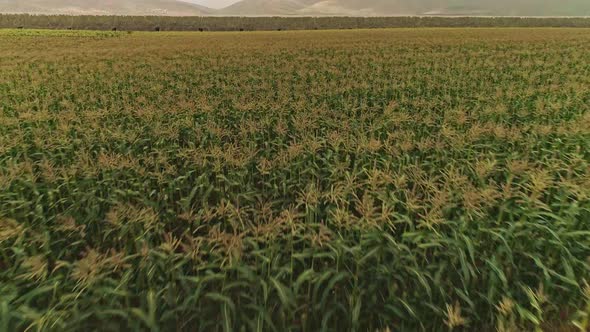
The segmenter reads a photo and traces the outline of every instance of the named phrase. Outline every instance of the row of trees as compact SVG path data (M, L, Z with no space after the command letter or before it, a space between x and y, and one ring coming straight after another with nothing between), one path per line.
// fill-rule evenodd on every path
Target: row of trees
M162 30L175 31L239 31L262 30L303 30L326 29L373 28L412 27L590 27L590 18L559 18L505 17L356 17L174 17L140 16L129 17L119 16L83 16L49 15L0 14L0 28L24 28L94 30L117 30L158 31Z

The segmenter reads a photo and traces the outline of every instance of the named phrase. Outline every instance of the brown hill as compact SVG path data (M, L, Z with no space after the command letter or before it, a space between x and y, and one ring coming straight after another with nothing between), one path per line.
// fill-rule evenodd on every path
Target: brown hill
M97 15L152 15L175 16L195 16L211 14L213 11L205 7L185 2L174 0L144 0L140 1L134 0L25 0L0 0L0 13L22 13L45 14Z
M260 16L269 15L314 15L379 16L414 15L478 15L501 16L590 16L590 1L586 0L243 0L220 11L219 14L232 15L256 15Z

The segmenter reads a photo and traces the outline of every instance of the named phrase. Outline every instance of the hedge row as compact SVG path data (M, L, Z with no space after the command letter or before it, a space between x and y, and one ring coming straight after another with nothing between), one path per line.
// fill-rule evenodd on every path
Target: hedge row
M502 17L169 17L147 16L78 16L56 15L0 14L0 28L57 29L90 30L125 30L148 31L241 31L264 30L302 30L325 29L355 29L378 28L412 27L590 27L590 18L564 18Z

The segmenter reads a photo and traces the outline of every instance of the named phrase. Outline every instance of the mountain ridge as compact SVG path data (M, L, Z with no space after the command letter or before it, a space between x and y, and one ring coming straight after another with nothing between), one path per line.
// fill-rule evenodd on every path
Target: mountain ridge
M23 13L31 14L72 15L143 15L170 16L200 16L213 14L215 11L206 7L184 1L172 0L143 0L139 2L134 0L103 0L99 1L89 0L29 0L25 1L21 0L0 0L0 13L14 14Z
M221 9L212 9L195 3L197 0L85 0L0 0L0 13L58 14L77 15L121 15L192 16L369 16L430 16L439 15L488 16L590 16L590 0L480 0L476 2L468 0L242 0Z
M294 15L303 16L308 15L362 16L441 15L505 16L590 16L590 1L584 0L544 0L540 2L536 0L483 0L476 2L468 0L341 0L242 0L219 11L220 14L235 15Z

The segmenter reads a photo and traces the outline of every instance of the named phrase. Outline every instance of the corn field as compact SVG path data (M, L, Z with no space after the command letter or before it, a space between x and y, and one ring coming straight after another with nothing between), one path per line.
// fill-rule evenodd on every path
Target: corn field
M0 331L474 331L588 330L590 314L590 29L429 29L223 33L142 33L17 30L0 30Z

